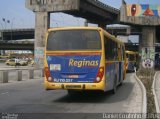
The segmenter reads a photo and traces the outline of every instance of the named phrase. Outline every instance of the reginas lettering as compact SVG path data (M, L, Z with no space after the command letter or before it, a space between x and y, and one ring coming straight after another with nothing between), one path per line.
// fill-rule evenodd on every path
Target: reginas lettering
M84 60L86 59L78 61L73 59L70 59L69 62L69 66L73 66L81 68L79 67L86 67L84 66L90 67L94 67L98 66L99 62L98 60L94 61L96 60Z

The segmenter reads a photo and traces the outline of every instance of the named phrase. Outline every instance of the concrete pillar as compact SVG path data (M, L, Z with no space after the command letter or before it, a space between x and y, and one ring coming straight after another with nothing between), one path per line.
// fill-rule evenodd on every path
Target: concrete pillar
M8 71L1 71L0 74L0 83L8 83Z
M22 81L22 72L23 71L19 70L17 72L17 81Z
M140 38L139 52L141 52L141 54L142 56L144 53L145 51L147 55L147 53L151 53L149 52L147 52L147 48L150 49L150 48L154 48L156 46L154 46L156 38L156 31L155 27L148 27L146 26L142 28L142 38ZM144 61L143 57L142 59L143 55L142 57L141 55L141 61L140 70L144 70L147 69L143 67L142 64ZM146 47L146 51L144 50ZM151 69L155 69L153 68L155 67L151 68ZM149 57L146 58L149 59ZM142 53L143 52L143 54Z
M44 49L45 45L46 33L47 31L50 26L50 13L46 12L36 12L36 13L35 17L36 15L35 28L35 43L34 50L35 66L36 68L40 68L44 66L43 63L44 65L43 61L44 63Z
M34 69L30 69L28 70L29 72L29 79L34 79Z
M153 47L155 43L156 35L156 31L155 27L143 27L142 30L142 47L145 46L149 47Z
M138 47L139 53L141 53L142 45L142 35L143 34L139 35L139 49Z
M139 35L139 44L138 53L139 53L138 60L138 64L137 62L138 66L137 68L138 70L141 66L141 56L142 44L142 35L143 34Z

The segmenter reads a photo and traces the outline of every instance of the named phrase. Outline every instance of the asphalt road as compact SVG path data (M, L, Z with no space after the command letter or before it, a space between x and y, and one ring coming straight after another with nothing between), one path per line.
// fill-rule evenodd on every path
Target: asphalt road
M63 90L46 91L43 86L43 80L42 78L38 79L21 81L22 82L17 82L4 84L0 84L0 112L5 113L124 113L133 112L131 113L137 112L141 113L141 93L140 88L137 84L133 78L133 74L127 74L127 78L124 82L123 85L118 87L117 92L116 94L112 94L108 92L104 95L102 95L96 92L92 92L80 93L70 96L67 93L67 91Z

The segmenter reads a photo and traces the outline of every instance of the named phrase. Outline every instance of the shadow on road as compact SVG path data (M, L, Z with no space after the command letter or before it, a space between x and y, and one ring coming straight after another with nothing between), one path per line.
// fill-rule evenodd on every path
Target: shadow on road
M133 90L134 84L135 83L128 82L124 82L122 86L118 86L118 88L116 94L112 94L112 92L110 91L104 93L99 91L92 91L78 92L72 95L66 95L55 100L52 101L55 102L60 102L67 103L65 102L76 103L113 103L126 100L130 95Z

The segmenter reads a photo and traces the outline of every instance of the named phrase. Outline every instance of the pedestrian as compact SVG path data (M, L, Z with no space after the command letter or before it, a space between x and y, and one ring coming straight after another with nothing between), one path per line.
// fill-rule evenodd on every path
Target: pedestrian
M16 68L19 64L19 59L17 58L15 58L15 66Z

